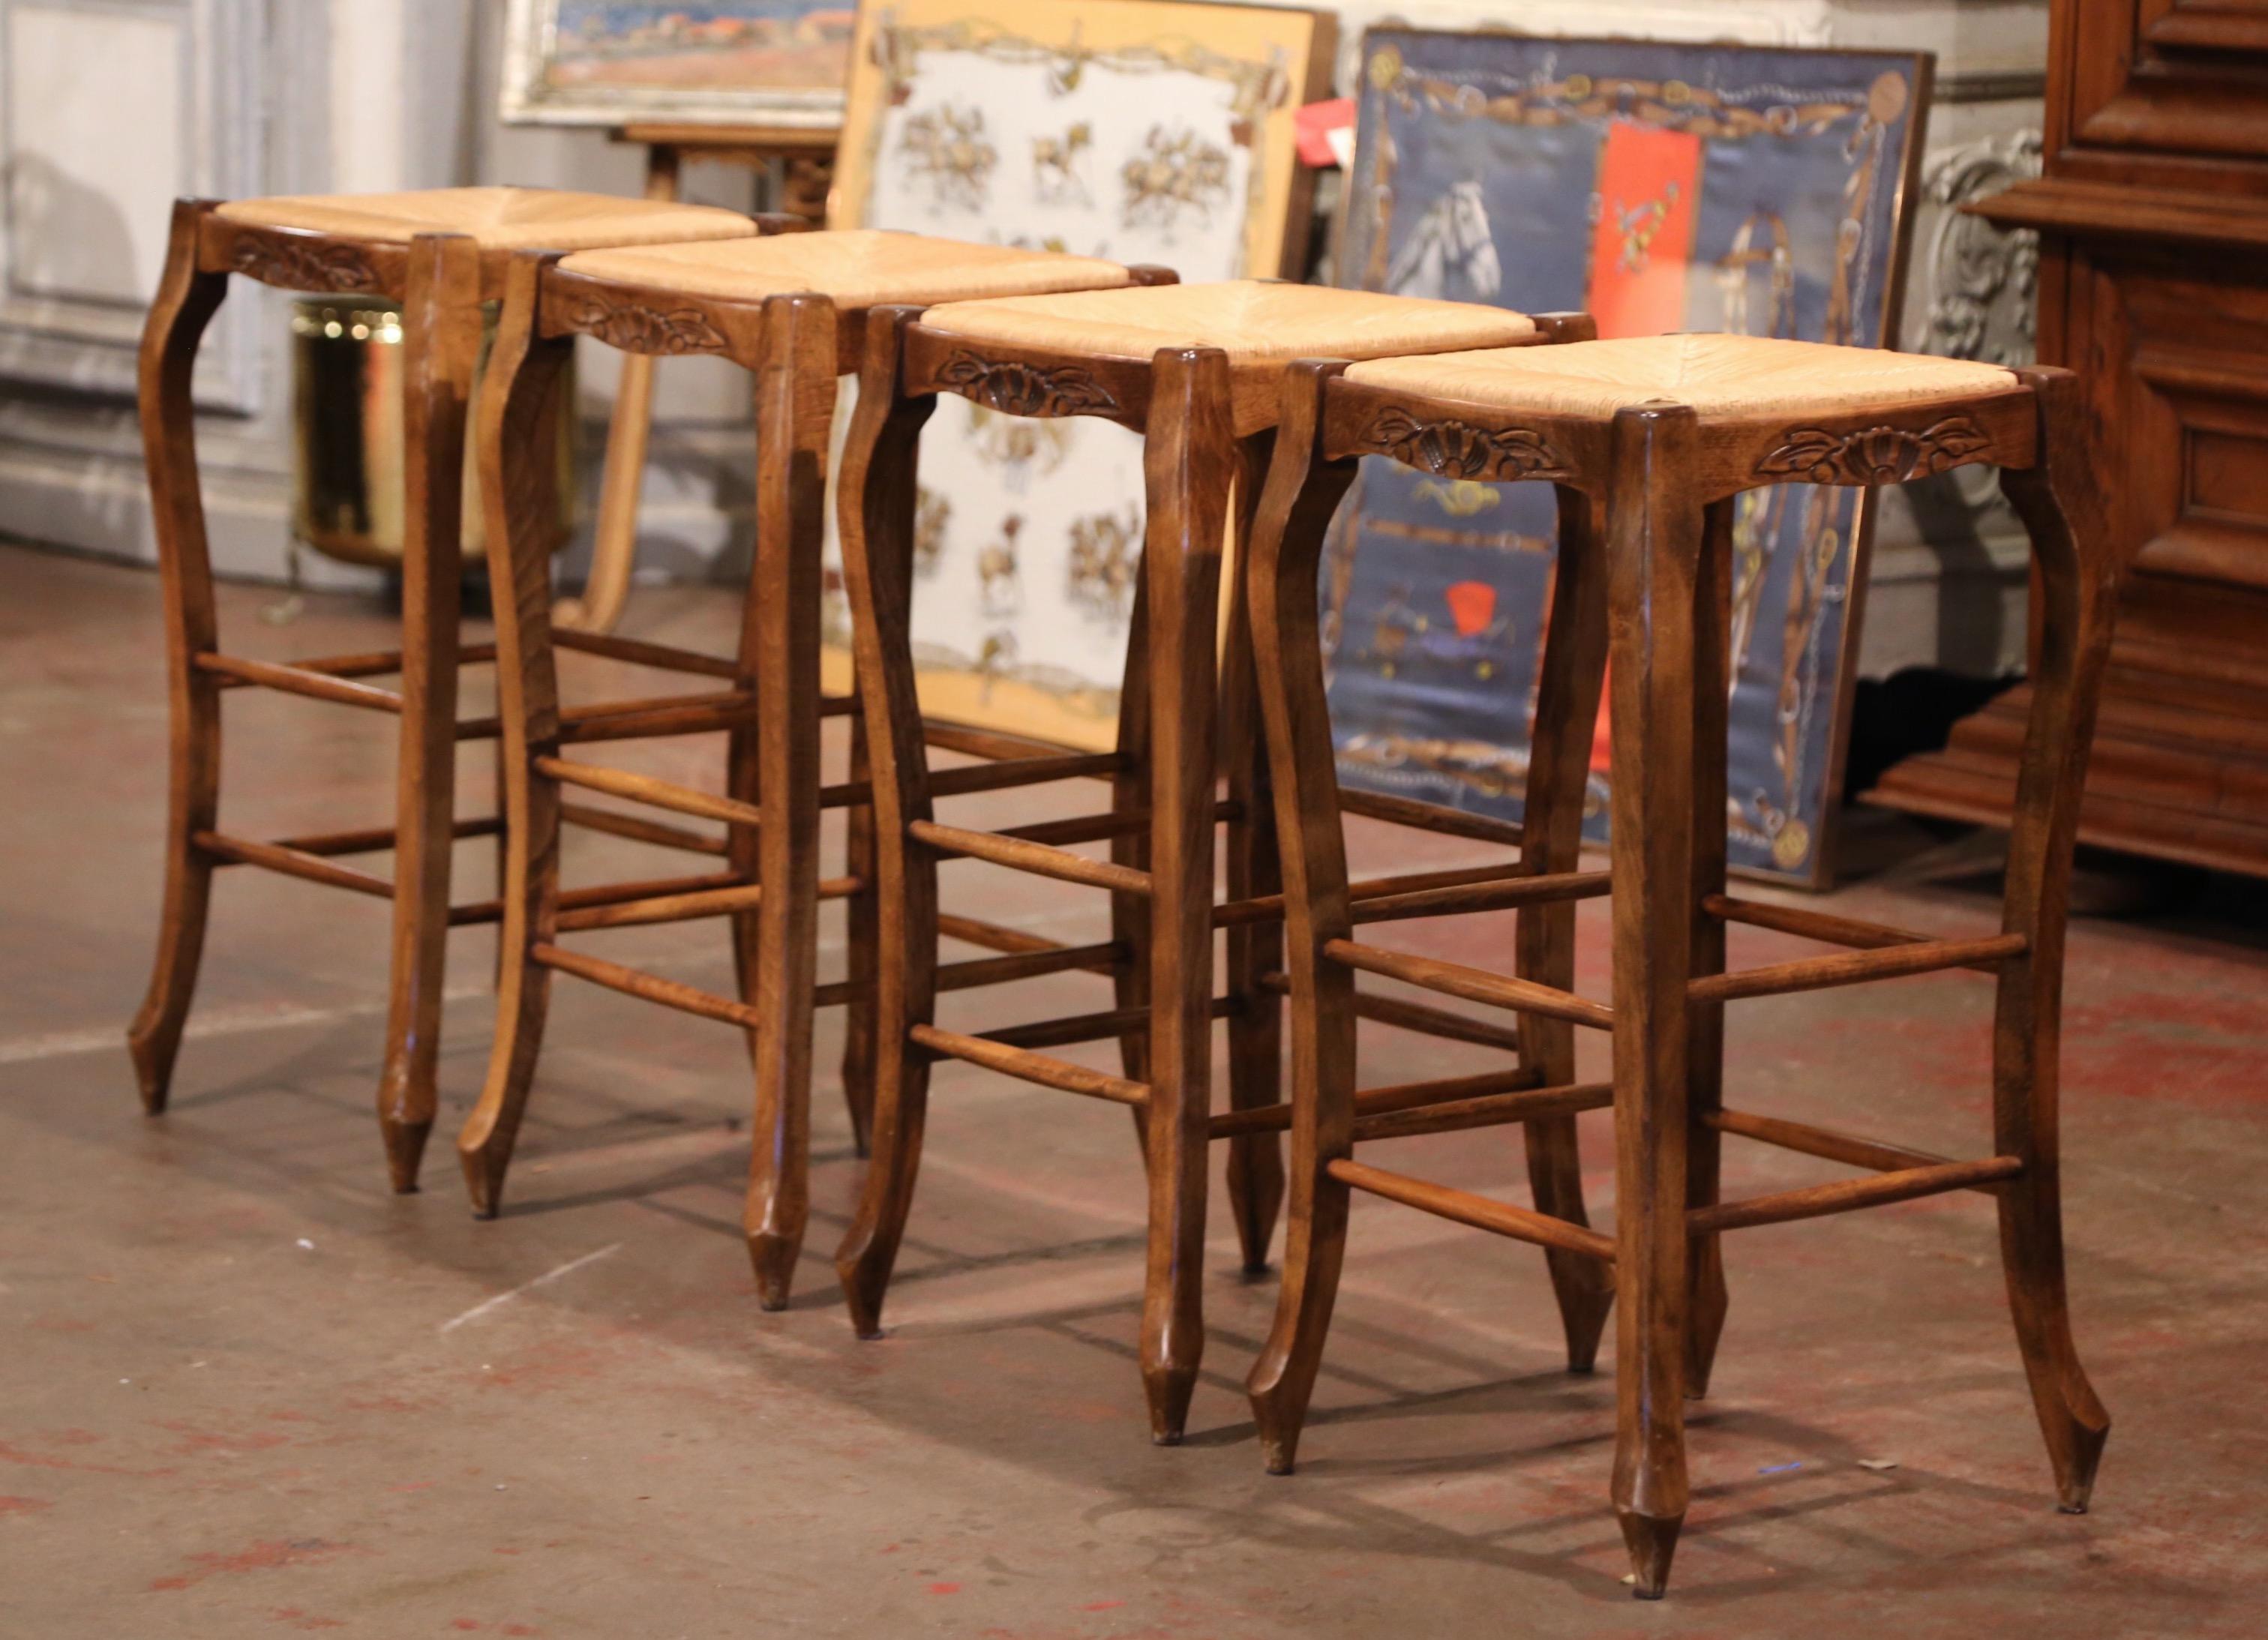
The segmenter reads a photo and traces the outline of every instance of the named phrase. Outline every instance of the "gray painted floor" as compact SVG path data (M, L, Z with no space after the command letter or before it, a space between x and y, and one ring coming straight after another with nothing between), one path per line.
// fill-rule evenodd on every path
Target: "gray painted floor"
M1143 1185L1125 1117L956 1065L940 1070L917 1215L881 1343L850 1337L828 1261L858 1177L832 1074L817 1088L814 1233L792 1311L758 1313L737 1233L747 1059L735 1033L566 982L503 1219L471 1221L445 1142L482 1075L491 936L456 936L441 1128L422 1195L388 1195L373 1121L385 908L246 871L225 877L172 1114L141 1116L120 1035L143 988L156 910L165 724L154 576L0 549L0 783L12 819L0 892L0 1636L1825 1636L1877 1623L1907 1636L2257 1636L2268 1558L2268 1233L2256 1211L2268 1170L2268 962L2261 891L2226 881L2177 908L2150 879L2110 881L2144 908L2080 923L2073 938L2066 1094L2073 1280L2080 1344L2116 1423L2092 1516L2058 1516L2005 1312L1989 1205L1964 1196L1742 1235L1715 1394L1694 1416L1695 1504L1668 1603L1633 1604L1607 1497L1613 1379L1567 1377L1539 1256L1380 1202L1359 1204L1341 1312L1299 1476L1265 1478L1239 1385L1270 1318L1273 1284L1244 1283L1217 1212L1209 1352L1186 1448L1150 1446L1134 1364ZM1958 1154L1984 1153L1990 985L1960 975L1742 1004L1730 1033L1737 1102ZM299 702L232 700L225 823L257 835L383 821L390 764L385 723ZM1951 932L1992 926L1992 842L1865 822L1858 880L1829 902L1848 914ZM264 657L380 647L382 611L320 599L288 629L261 622L273 592L226 590L232 645ZM995 916L1075 937L1100 925L1096 896L960 864L951 891ZM1516 1140L1491 1133L1381 1145L1378 1160L1526 1200ZM724 985L723 930L699 925L608 935L608 953ZM734 614L724 593L669 592L633 600L633 635L720 644ZM952 1001L946 1020L997 1023L1104 1005L1093 979ZM1483 1069L1484 1055L1381 1032L1366 1046L1366 1082ZM1728 1183L1742 1194L1837 1175L1828 1165L1741 1146ZM1486 916L1399 938L1471 961L1502 953L1510 920ZM579 838L571 878L649 872L635 846ZM1611 1222L1612 1163L1602 1114L1584 1119L1594 1214ZM1362 832L1357 857L1418 867L1474 856ZM1586 907L1586 991L1604 995L1603 907ZM1736 930L1736 965L1793 955L1794 942ZM621 761L700 779L697 745ZM487 795L485 754L467 754L467 813ZM485 891L489 845L465 846L463 878Z

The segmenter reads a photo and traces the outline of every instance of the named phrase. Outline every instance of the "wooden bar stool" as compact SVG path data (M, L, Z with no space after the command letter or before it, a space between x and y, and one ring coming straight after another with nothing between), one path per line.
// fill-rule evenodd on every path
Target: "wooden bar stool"
M172 734L166 893L155 973L129 1038L146 1110L163 1112L196 979L215 867L246 864L394 901L390 1002L378 1110L394 1188L412 1191L433 1115L446 932L453 924L496 921L496 906L449 906L452 841L497 833L500 819L454 819L455 745L496 736L495 725L456 721L459 662L492 659L490 649L459 645L460 510L467 406L482 336L482 304L498 295L511 252L531 244L570 249L661 240L745 239L765 226L731 211L537 189L481 187L382 195L275 198L176 203L165 275L145 327L140 362L140 410L166 614ZM221 652L196 458L192 379L198 344L234 273L283 290L389 298L402 305L408 503L402 572L402 650L271 665ZM401 717L395 827L262 842L218 830L220 701L225 690L249 685ZM392 880L339 864L339 857L392 849ZM361 680L398 672L398 692Z
M823 519L828 439L842 360L858 357L872 309L988 295L1089 289L1171 276L1094 259L865 231L522 257L512 268L481 433L490 556L497 600L508 841L500 1016L488 1082L458 1144L475 1210L494 1214L534 1075L555 970L749 1031L755 1068L755 1142L744 1225L763 1307L784 1306L805 1230L813 1010L822 1002L853 1005L843 1075L856 1127L865 1129L873 973L874 884L863 826L854 826L850 874L821 880L818 828L823 807L864 808L869 794L856 753L850 783L821 785L821 716L856 712L856 697L822 697L820 678ZM561 712L554 649L588 642L551 621L549 557L537 504L547 477L536 420L578 335L642 356L711 354L742 366L755 377L755 547L738 655L693 666L729 683L728 692L695 702L645 702L596 722ZM718 916L731 918L740 996L720 997L563 946L565 934ZM646 885L639 894L561 891L556 839L564 818L654 842L723 856L724 871L692 885ZM724 792L714 794L564 756L573 743L729 730ZM822 989L816 984L817 903L826 897L851 900L850 979ZM1108 759L1011 761L963 773L967 790L1014 788ZM570 789L725 824L723 835L565 800Z
M1155 1440L1181 1438L1203 1345L1201 1291L1209 1139L1231 1138L1230 1191L1247 1267L1263 1269L1283 1185L1275 1134L1290 1120L1278 1092L1278 928L1282 913L1252 702L1251 652L1238 599L1219 673L1219 580L1233 485L1244 497L1241 530L1270 455L1285 361L1320 348L1367 356L1549 342L1565 327L1496 310L1251 281L951 305L871 324L858 403L840 476L841 533L871 749L880 926L873 1162L838 1265L856 1326L873 1337L911 1203L933 1059L959 1058L1048 1087L1133 1107L1143 1118L1151 1195L1141 1364ZM1114 796L1107 813L987 833L938 821L935 800L967 790L961 770L930 771L919 707L909 634L917 436L941 393L955 393L1004 416L1101 417L1145 438L1147 531L1115 756L1054 760L1064 773L1108 776ZM1027 938L1017 955L939 967L939 936L1003 945L994 930L939 914L938 862L970 857L1111 894L1115 938L1068 951ZM970 1035L934 1025L936 994L1069 967L1110 974L1116 1009ZM1597 1271L1571 1268L1570 1350L1587 1356L1606 1306ZM1554 1200L1580 1216L1572 1122L1544 1166ZM1116 1038L1126 1074L1111 1076L1040 1050ZM1229 1020L1229 1112L1210 1110L1213 1019ZM1454 1035L1471 1030L1458 1016L1377 998L1397 1022ZM1371 893L1469 892L1470 872L1368 884ZM1229 902L1215 904L1215 826L1226 824ZM1228 930L1226 996L1213 994L1215 928ZM1108 839L1114 858L1096 861L1067 846ZM1491 1079L1499 1087L1533 1079L1526 1068ZM1226 750L1227 799L1216 793Z
M1343 1254L1351 1188L1610 1267L1618 1299L1619 1438L1611 1492L1642 1597L1660 1596L1688 1499L1683 1401L1705 1391L1727 1306L1719 1239L1727 1232L1968 1188L1995 1194L2016 1331L2065 1510L2084 1510L2109 1423L2072 1345L2065 1292L2057 1149L2058 1012L2067 888L2082 776L2110 631L2115 570L2075 379L2068 374L1742 337L1690 335L1369 364L1307 362L1293 368L1250 565L1255 636L1285 861L1296 1077L1289 1247L1277 1327L1249 1383L1270 1469L1289 1472L1320 1359ZM1727 895L1724 844L1727 667L1734 500L1778 482L1887 485L1975 463L1992 463L2030 534L2044 603L2000 934L1952 941ZM1360 456L1377 454L1459 479L1551 481L1562 499L1562 553L1528 791L1529 825L1572 838L1602 668L1612 660L1613 849L1608 878L1541 860L1526 886L1550 912L1523 912L1515 976L1410 956L1354 939L1367 908L1349 894L1316 622L1317 567L1326 527ZM1993 1154L1966 1162L1724 1107L1721 1009L1727 1001L1955 968L1997 974ZM1375 1117L1355 1088L1355 1022L1346 1002L1358 971L1612 1033L1612 1087L1565 1086ZM1357 1142L1612 1104L1619 1159L1616 1235L1356 1161ZM1609 886L1616 899L1611 1008L1527 970L1540 917L1564 932L1570 901ZM1719 1199L1719 1143L1728 1133L1872 1171L1874 1176L1729 1202ZM1856 950L1726 973L1725 924L1751 923Z

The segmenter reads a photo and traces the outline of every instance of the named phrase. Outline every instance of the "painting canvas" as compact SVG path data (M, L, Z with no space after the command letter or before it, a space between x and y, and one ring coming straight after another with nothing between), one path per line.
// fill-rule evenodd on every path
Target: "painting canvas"
M831 128L840 121L856 9L843 0L510 0L501 114L509 121L572 123L663 122Z
M869 0L861 15L830 224L892 229L1171 266L1188 282L1295 272L1303 259L1312 175L1296 163L1295 111L1326 85L1336 36L1332 19L1300 10L1145 0ZM915 633L924 708L934 715L1096 748L1114 743L1117 695L1145 525L1141 443L1127 430L1095 420L1016 421L947 396L923 436ZM830 602L831 674L847 673L847 619L838 596Z
M1588 309L1606 337L1706 330L1878 346L1896 336L1905 246L1904 219L1928 93L1928 57L1868 52L1684 45L1377 29L1364 40L1357 146L1336 271L1341 285L1546 311ZM1366 462L1331 541L1324 611L1340 775L1344 783L1517 820L1542 635L1554 584L1554 502L1549 486L1445 482L1374 458ZM1846 735L1869 518L1863 491L1791 485L1744 496L1738 509L1727 847L1735 870L1812 884L1824 879ZM1609 804L1603 720L1587 803L1587 835L1603 840Z

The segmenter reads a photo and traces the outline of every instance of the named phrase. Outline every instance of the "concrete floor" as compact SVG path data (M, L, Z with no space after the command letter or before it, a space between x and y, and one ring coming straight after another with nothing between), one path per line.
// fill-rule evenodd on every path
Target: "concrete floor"
M1243 1283L1218 1212L1209 1355L1186 1448L1150 1447L1135 1368L1142 1187L1124 1118L958 1065L939 1071L926 1169L884 1342L858 1344L842 1318L829 1261L858 1173L833 1079L818 1088L813 1242L792 1311L759 1313L736 1233L747 1063L736 1033L565 981L504 1219L471 1222L439 1135L423 1195L388 1194L373 1122L385 908L248 871L225 876L172 1114L142 1118L120 1035L141 994L156 910L165 738L156 578L148 573L0 549L0 777L12 815L0 898L0 1636L960 1635L971 1636L1815 1636L1889 1617L1903 1636L2260 1635L2268 1577L2268 1232L2251 1214L2268 1165L2268 900L2256 886L2113 875L2089 886L2127 904L2073 930L2066 1100L2073 1292L2080 1345L2117 1423L2090 1517L2058 1517L2007 1323L1989 1207L1962 1196L1741 1235L1716 1393L1693 1419L1694 1505L1668 1602L1634 1604L1607 1500L1612 1378L1568 1378L1539 1255L1386 1203L1359 1202L1340 1316L1299 1476L1263 1477L1240 1382L1270 1317L1273 1284ZM1948 976L1742 1004L1733 1011L1731 1085L1740 1103L1960 1154L1983 1153L1990 985ZM249 695L232 701L225 824L259 835L377 821L390 780L387 724L354 713ZM1859 879L1828 902L1846 914L1952 932L1992 923L1992 842L1860 818ZM279 628L272 591L223 594L232 648L268 657L381 646L382 612L323 599ZM444 1136L475 1092L484 1063L490 936L460 934L444 1063ZM1496 1133L1377 1146L1377 1159L1525 1200L1515 1141ZM961 864L948 882L997 916L1077 937L1098 923L1094 897ZM609 953L724 985L722 930L697 925L608 935ZM722 643L733 600L697 592L640 594L627 627L638 636ZM1367 1082L1480 1069L1481 1055L1381 1031L1366 1048ZM948 1022L1097 1007L1097 981L1064 976L1020 997L951 998ZM1728 1185L1741 1193L1836 1176L1833 1166L1734 1142ZM1480 917L1404 937L1469 960L1502 952L1510 921ZM649 871L636 845L578 837L570 879ZM1585 1118L1594 1211L1612 1218L1604 1114ZM1586 906L1587 991L1604 995L1602 907ZM1466 845L1395 843L1397 864L1471 859ZM1736 929L1736 965L1805 948ZM699 778L697 746L623 759ZM485 757L467 756L468 812L489 787ZM466 845L464 877L485 886L488 845Z

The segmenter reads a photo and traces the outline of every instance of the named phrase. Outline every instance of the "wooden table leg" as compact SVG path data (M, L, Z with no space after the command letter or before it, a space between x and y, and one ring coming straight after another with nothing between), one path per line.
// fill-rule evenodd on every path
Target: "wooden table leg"
M656 358L649 354L624 355L603 474L593 560L582 597L560 599L553 617L559 627L600 633L611 632L620 615L635 568L639 508L651 434ZM680 198L681 155L674 146L657 145L650 149L645 198L673 202Z

